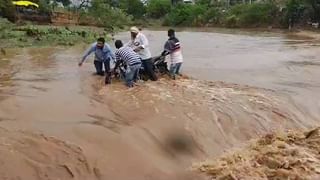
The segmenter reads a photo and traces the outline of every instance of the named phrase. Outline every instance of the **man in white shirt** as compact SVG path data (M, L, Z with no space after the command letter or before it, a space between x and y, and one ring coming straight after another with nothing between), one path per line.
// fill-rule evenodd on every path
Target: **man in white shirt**
M154 72L153 67L151 53L149 48L149 44L148 40L144 34L140 32L138 28L136 27L131 27L130 30L131 36L131 40L125 45L131 47L134 51L138 53L142 60L142 65L144 69L144 70L152 81L156 81L157 79L157 77Z

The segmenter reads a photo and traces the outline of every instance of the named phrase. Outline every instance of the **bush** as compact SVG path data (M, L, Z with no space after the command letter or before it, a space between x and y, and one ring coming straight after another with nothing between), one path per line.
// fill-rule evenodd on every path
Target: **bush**
M8 20L4 18L0 18L0 32L3 31L7 30L11 30L13 26L13 23L9 22Z
M271 3L255 3L253 4L242 4L233 6L228 13L225 19L225 24L232 27L243 26L254 26L267 24L272 23L277 14L278 9L277 6Z
M225 22L224 22L227 27L231 27L232 28L237 27L237 23L239 20L236 15L229 15L231 16L227 16L225 19Z
M196 3L201 5L210 6L214 3L210 0L197 0Z
M163 17L168 13L169 13L171 8L171 4L170 0L149 0L147 6L147 15L152 18L159 18Z
M39 9L40 13L44 13L46 14L51 12L51 10L50 1L48 0L34 0L33 2L37 3L38 5L39 3Z
M293 24L297 23L302 18L305 7L305 5L303 1L301 0L288 0L286 4L286 8L284 10L284 15L283 19L282 24L287 27L289 26L293 26Z
M142 18L146 12L146 8L143 3L139 0L121 0L120 3L120 8L128 14L132 15L135 19L140 18Z
M11 0L0 0L0 16L7 18L11 21L14 21L15 19L15 9L13 5Z
M91 2L92 6L90 7L88 12L83 12L81 16L82 18L86 18L91 19L90 17L93 17L94 19L95 24L104 27L109 28L107 29L123 28L123 26L130 24L132 19L131 16L129 16L124 12L120 9L112 7L107 3L106 3L102 0L94 0Z
M164 25L170 25L174 26L179 25L186 25L190 26L199 25L198 23L202 23L201 18L202 20L202 16L206 11L206 7L202 5L196 5L182 4L178 4L175 8L171 10L169 14L166 16L165 20Z
M223 16L222 12L219 8L213 7L212 7L208 9L203 16L203 22L213 24L218 24L220 23Z
M319 0L308 0L307 2L309 3L311 7L310 8L311 13L312 11L311 15L311 19L315 22L319 22L320 24L320 4Z

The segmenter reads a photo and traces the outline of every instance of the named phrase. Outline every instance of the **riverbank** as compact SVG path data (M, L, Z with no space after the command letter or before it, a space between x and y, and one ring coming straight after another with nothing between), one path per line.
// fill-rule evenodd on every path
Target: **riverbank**
M77 26L73 25L69 26L37 25L30 24L22 25L17 25L9 22L5 19L0 19L0 38L1 48L24 47L29 47L36 46L34 47L72 46L80 43L84 43L88 44L94 42L98 36L104 37L108 40L112 39L115 32L111 32L103 28L84 26ZM181 27L179 26L174 28L178 31L201 32L207 32L228 33L232 34L236 33L247 34L249 35L253 33L285 33L302 37L319 38L319 31L310 29L295 29L291 31L285 29L273 28L234 28L212 27ZM137 26L143 29L147 29L160 31L169 29L169 26L162 26L159 24L162 20L155 20L150 23L146 20L142 22L137 20Z
M90 43L94 42L97 38L101 36L107 39L111 39L111 33L106 31L102 28L81 26L64 26L42 25L36 25L30 24L22 25L18 25L11 23L5 19L0 19L0 38L1 48L30 47L41 47L68 46L72 46L79 43Z
M311 29L305 28L307 29L300 28L302 29L295 29L291 30L278 28L235 28L213 27L177 27L150 25L149 26L141 25L142 29L145 30L162 31L166 31L171 28L175 29L178 32L201 32L208 33L213 32L211 33L232 34L252 35L256 35L254 34L260 35L264 33L288 34L295 35L302 38L308 38L319 39L320 34L320 30Z

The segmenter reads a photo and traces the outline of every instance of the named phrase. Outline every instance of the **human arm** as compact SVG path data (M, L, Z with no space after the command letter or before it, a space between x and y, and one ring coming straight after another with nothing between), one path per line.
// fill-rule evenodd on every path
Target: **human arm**
M88 56L95 51L95 47L93 44L86 52L79 63L79 66L83 66L82 65Z
M164 50L163 51L161 54L161 56L166 56L170 54L171 52L171 45L169 41L167 41L164 46Z
M120 56L116 50L115 55L115 66L113 71L115 71L120 65L122 61Z
M139 43L140 44L136 47L134 49L135 52L139 52L139 51L148 47L149 47L149 42L145 35L141 34L137 37L137 39Z

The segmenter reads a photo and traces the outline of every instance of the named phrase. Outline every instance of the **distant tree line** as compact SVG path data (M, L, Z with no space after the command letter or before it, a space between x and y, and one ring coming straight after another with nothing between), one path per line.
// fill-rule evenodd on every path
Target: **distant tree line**
M281 1L269 0L195 0L193 4L186 4L181 0L148 0L144 1L138 0L79 0L76 5L72 4L70 0L30 0L40 5L39 11L44 12L49 12L53 11L57 8L61 8L60 4L67 11L72 11L80 14L80 21L84 23L89 22L102 26L109 27L121 27L141 19L147 20L154 19L158 19L163 20L163 25L178 26L215 26L238 27L276 26L283 27L293 26L297 24L305 24L308 22L320 22L320 0L285 0ZM0 15L11 19L14 15L14 8L10 0L0 0Z

